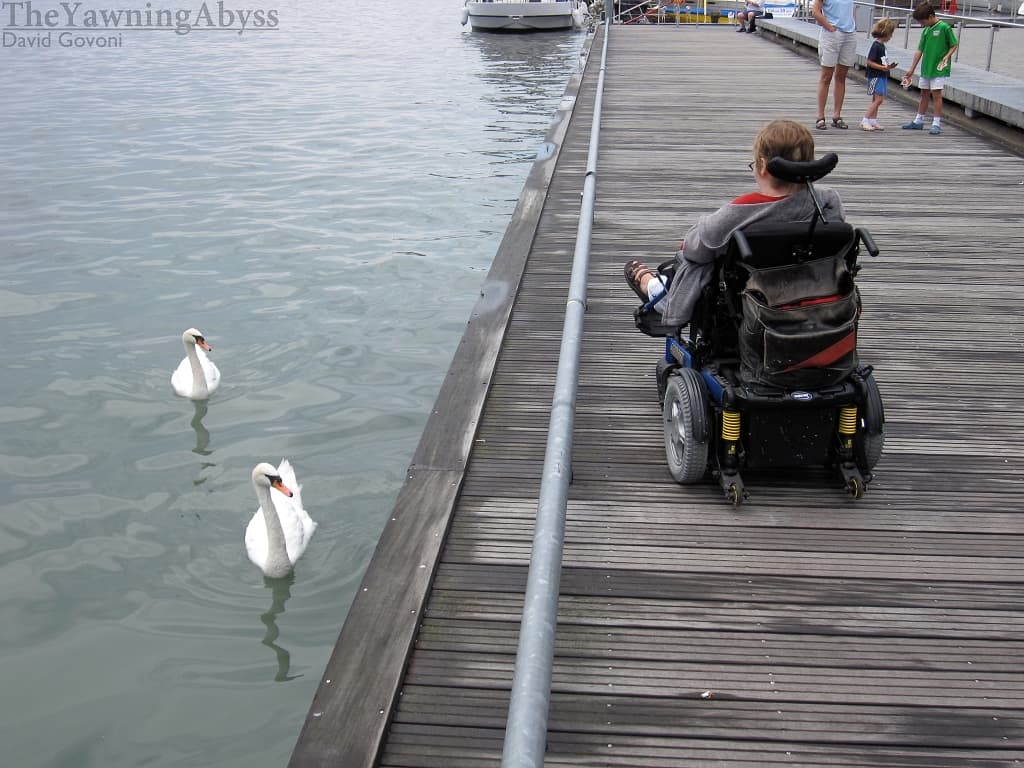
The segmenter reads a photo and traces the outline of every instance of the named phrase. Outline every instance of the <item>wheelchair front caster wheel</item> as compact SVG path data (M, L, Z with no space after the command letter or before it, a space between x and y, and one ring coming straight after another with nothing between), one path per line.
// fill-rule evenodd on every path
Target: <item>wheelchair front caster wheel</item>
M737 507L741 505L744 499L744 495L736 483L731 483L725 490L726 499L732 506Z
M748 497L742 478L735 470L729 471L718 470L714 473L718 480L726 501L735 508L739 507Z
M857 500L863 497L864 493L864 483L858 478L852 477L847 480L846 489L852 499Z

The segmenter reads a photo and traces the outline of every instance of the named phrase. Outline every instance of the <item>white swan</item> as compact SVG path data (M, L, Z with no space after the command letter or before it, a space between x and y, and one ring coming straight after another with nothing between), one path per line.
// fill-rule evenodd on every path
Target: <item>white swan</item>
M220 372L214 363L207 357L206 352L212 350L204 338L202 332L195 328L190 328L182 333L182 341L186 355L171 376L172 387L177 395L195 400L205 400L216 390L220 382Z
M273 578L283 577L291 572L295 563L303 554L317 526L302 506L300 493L301 487L297 482L293 468L288 460L283 459L277 468L266 462L258 464L252 471L252 481L260 506L246 528L245 544L249 559L263 571L266 576ZM272 495L271 488L280 492Z

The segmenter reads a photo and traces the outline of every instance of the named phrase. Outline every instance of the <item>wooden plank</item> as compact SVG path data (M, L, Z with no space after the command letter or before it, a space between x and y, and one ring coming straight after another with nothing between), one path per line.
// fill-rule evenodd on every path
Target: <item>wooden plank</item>
M866 746L891 743L960 749L986 746L1019 733L1024 726L1021 714L996 708L980 709L967 716L955 707L918 708L891 703L881 706L748 702L716 696L676 697L657 699L611 694L595 698L555 692L551 706L551 731L587 734L609 734L612 739L641 735L682 739L722 739L741 731L748 739L769 742L790 738L795 725L819 744ZM408 685L402 695L407 714L415 713L415 722L396 721L396 730L408 733L425 732L424 726L443 726L455 722L467 728L503 730L508 692L481 689L470 691L453 687L436 688Z
M1015 749L940 749L890 743L885 745L809 744L788 740L676 738L671 735L644 736L637 735L578 734L555 730L550 733L544 762L545 768L595 765L628 768L678 768L682 765L715 766L744 766L750 768L773 768L777 766L870 768L1011 768L1023 753ZM381 765L387 768L469 768L500 765L500 757L495 758L495 745L499 746L502 733L485 729L448 725L428 728L396 727Z
M455 501L460 474L456 472L413 472L402 491L377 547L371 567L367 570L316 692L289 765L373 765L393 706L395 692L419 622L422 602L431 582L432 568L445 533L446 518L422 512Z
M557 653L564 658L581 657L604 660L624 658L636 663L648 660L680 659L748 664L781 658L798 659L803 667L926 671L942 669L971 673L978 669L1012 674L1020 669L1024 654L1020 638L946 638L924 633L924 628L912 627L913 634L900 634L895 642L897 626L887 626L887 636L846 633L812 634L806 626L801 633L751 626L749 632L718 626L709 629L693 628L684 635L665 631L667 623L633 624L626 627L607 627L596 633L588 624L563 622L558 628ZM416 647L439 652L515 654L518 623L497 617L484 621L468 618L430 618L423 623Z

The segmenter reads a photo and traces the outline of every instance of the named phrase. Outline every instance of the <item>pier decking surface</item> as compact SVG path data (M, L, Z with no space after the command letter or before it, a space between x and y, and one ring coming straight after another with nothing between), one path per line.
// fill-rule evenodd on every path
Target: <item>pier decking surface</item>
M883 253L863 262L860 352L879 382L886 408L886 448L865 498L851 502L822 470L746 475L750 501L735 511L712 483L682 487L672 482L665 463L654 369L662 345L632 328L633 297L621 278L626 260L667 260L694 219L753 186L747 166L754 132L774 116L814 122L817 66L786 47L724 28L613 27L607 69L584 351L580 379L546 766L1015 766L1024 761L1024 483L1022 472L1024 322L1019 307L1024 274L1024 160L951 124L940 137L898 130L913 114L909 106L887 101L879 134L855 129L868 97L851 81L844 114L852 129L815 132L819 152L837 151L841 163L826 181L843 195L848 220L871 229ZM562 119L548 136L560 151L534 169L375 555L306 719L291 766L481 767L500 761L600 56L598 38L581 82L571 82Z

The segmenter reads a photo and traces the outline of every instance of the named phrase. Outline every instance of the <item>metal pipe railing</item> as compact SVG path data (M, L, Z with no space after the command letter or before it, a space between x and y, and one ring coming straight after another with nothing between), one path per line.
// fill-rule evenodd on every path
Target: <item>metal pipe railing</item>
M641 0L629 8L616 13L613 12L610 18L612 18L614 22L621 23L623 17L627 17L635 11L645 8L649 6L648 0Z
M1024 28L1018 20L1018 7L1015 0L1010 0L1010 15L1008 21L982 16L971 15L975 10L975 4L970 0L964 0L966 14L950 14L938 10L937 15L957 27L957 37L962 40L966 28L976 26L987 27L989 32L985 57L985 70L991 72L996 31L1003 28ZM870 26L878 19L885 15L898 19L904 29L902 47L910 49L910 36L913 25L912 12L914 1L910 0L909 4L891 5L873 0L854 0L855 6L871 8L871 22L863 32L870 36ZM629 23L635 19L633 13L639 11L642 16L646 13L642 10L651 7L651 0L640 0L630 7L617 13L606 11L606 18L610 18L616 23ZM664 23L667 9L674 7L674 22L679 25L683 0L672 0L674 6L667 0L656 6L658 23ZM811 7L811 0L788 0L796 5L793 17L814 23ZM707 14L706 8L700 12L694 7L692 11L702 18ZM960 55L959 49L953 59L958 62ZM776 0L783 4L787 0Z
M957 14L949 14L941 11L936 13L937 16L957 27L957 37L962 43L965 30L969 25L974 26L987 27L989 31L986 58L985 71L991 71L996 30L1002 28L1024 28L1022 24L985 17ZM883 3L854 0L855 6L871 8L871 21L864 33L870 37L870 29L876 20L886 15L895 19L902 19L904 30L902 47L912 51L911 33L914 22L912 16L912 9L908 10L907 6L894 6ZM959 61L960 53L959 48L954 57L954 61Z
M502 759L502 768L540 768L543 764L546 742L566 510L571 472L573 431L590 253L590 244L596 194L596 175L605 72L610 24L606 22L585 177L553 398L531 558L528 575Z

